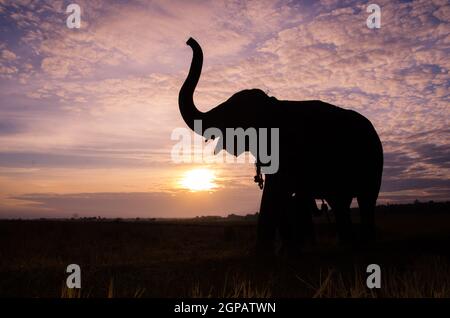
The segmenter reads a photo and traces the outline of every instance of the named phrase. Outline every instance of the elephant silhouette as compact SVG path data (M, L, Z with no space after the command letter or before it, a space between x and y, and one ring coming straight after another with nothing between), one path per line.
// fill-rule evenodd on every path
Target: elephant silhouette
M338 238L341 242L350 243L353 237L350 212L350 207L353 197L357 199L361 217L363 240L371 240L375 239L375 208L381 184L383 165L383 148L379 137L371 122L356 111L344 109L319 100L298 101L280 100L269 96L260 89L243 90L233 95L226 101L206 112L199 111L193 100L193 95L201 73L203 57L202 47L192 37L185 43L193 49L193 55L188 75L179 92L179 109L183 119L190 128L194 130L194 121L202 120L202 131L195 131L203 135L206 129L214 127L225 133L225 128L279 128L279 169L274 173L266 173L257 226L257 250L263 252L272 249L275 240L277 227L287 220L287 210L292 209L292 205L302 206L301 202L309 202L313 199L325 199L335 213ZM235 147L228 149L226 142L222 142L223 149L233 155L239 155ZM257 152L254 156L259 160Z

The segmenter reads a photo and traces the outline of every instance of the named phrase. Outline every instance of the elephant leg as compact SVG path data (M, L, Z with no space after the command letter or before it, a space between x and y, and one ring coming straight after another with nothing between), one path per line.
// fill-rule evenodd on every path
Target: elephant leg
M282 248L289 250L293 246L296 232L293 226L297 223L296 220L296 210L295 199L291 193L288 192L281 194L279 202L280 214L278 218L279 232L282 243Z
M314 245L315 241L315 236L314 225L312 216L313 212L313 208L315 207L315 199L311 196L305 196L301 197L300 195L296 198L297 204L297 209L296 213L298 216L298 220L296 224L300 225L300 234L301 236L300 241L303 245L306 240L310 240Z
M376 235L375 226L375 216L376 196L357 196L358 205L360 210L361 222L361 234L363 242L369 242L374 240Z
M280 209L279 224L279 231L282 242L282 250L289 254L293 253L295 254L302 245L303 247L303 233L304 235L303 225L304 223L301 218L301 209L299 212L299 204L298 199L294 196L288 191L281 193L279 204Z
M315 200L312 196L307 200L306 204L306 208L304 212L305 222L305 233L307 234L313 245L316 244L316 234L313 219L313 214L317 207Z
M352 197L340 196L339 197L335 197L327 200L334 212L336 220L337 231L339 240L339 243L344 245L349 244L353 242L353 236L351 220L350 211L350 206L352 201Z
M256 249L259 254L264 254L273 252L276 235L276 231L279 221L279 216L277 213L280 194L277 188L276 178L272 175L267 175L266 178L262 197L258 220L257 231L257 242Z
M280 234L282 241L282 250L293 256L298 256L307 240L310 240L313 245L315 242L315 236L312 216L313 208L312 204L315 205L315 201L312 197L306 196L302 196L296 193L294 196L291 192L283 192L281 197L280 206L282 206L283 210L280 216Z

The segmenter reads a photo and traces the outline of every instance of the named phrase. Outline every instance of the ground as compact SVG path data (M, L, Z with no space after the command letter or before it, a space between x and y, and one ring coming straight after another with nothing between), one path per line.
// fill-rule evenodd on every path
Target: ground
M317 246L307 246L299 257L284 256L256 258L250 252L255 243L256 221L248 218L169 220L0 220L0 297L291 297L450 297L450 212L448 203L427 212L429 205L415 206L398 209L386 207L377 209L378 240L372 247L357 250L336 245L334 223L323 216L315 219L318 233ZM81 266L82 290L70 290L65 287L67 264L77 263ZM366 285L366 267L374 263L381 266L382 278L381 290L368 289Z

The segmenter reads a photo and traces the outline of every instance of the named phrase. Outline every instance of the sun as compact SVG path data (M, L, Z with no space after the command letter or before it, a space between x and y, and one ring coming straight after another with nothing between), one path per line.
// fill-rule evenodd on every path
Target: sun
M209 169L204 168L200 169L195 169L187 171L184 175L180 183L182 187L188 189L192 191L206 191L211 190L217 187L217 186L214 182L216 178L215 173Z

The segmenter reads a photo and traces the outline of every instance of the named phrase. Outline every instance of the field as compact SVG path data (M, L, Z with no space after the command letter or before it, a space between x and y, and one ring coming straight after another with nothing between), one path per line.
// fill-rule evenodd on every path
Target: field
M373 246L359 250L336 246L334 223L323 217L317 218L318 243L314 246L307 246L299 257L274 257L258 258L249 253L255 243L256 221L247 218L171 220L0 220L0 297L263 297L450 297L450 204L426 204L379 208L377 213L378 240ZM81 265L82 290L70 290L65 287L67 265L73 263ZM373 263L381 265L382 289L372 290L366 287L366 266Z

